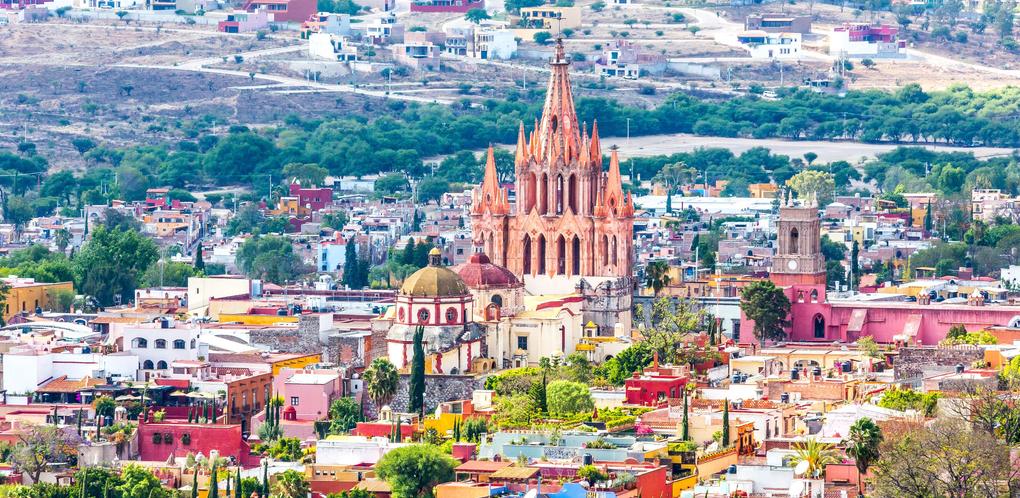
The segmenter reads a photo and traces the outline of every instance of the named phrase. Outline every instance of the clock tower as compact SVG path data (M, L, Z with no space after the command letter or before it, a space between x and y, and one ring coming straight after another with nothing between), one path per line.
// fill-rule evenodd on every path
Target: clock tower
M820 247L820 221L817 207L790 207L780 208L777 233L778 249L772 260L772 267L769 278L778 286L807 285L826 284L825 262Z

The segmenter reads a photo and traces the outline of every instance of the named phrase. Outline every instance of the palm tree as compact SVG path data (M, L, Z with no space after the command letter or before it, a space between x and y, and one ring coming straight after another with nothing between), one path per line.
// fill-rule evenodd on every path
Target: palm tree
M838 463L839 459L838 452L833 444L820 442L814 438L809 438L803 443L795 443L791 448L795 451L794 460L795 464L802 462L807 462L808 466L805 475L811 478L817 478L821 476L826 466L830 464Z
M394 365L387 358L376 358L364 372L363 377L366 392L378 409L387 404L392 400L397 391L399 380L399 375Z
M879 446L883 439L880 428L869 418L861 418L854 422L849 431L848 438L844 441L846 454L855 459L855 464L859 472L858 485L858 497L864 498L864 486L863 477L867 472L868 468L880 458Z
M669 266L666 261L661 260L650 262L645 269L645 285L652 288L654 296L657 296L662 289L670 284L671 279L669 273Z

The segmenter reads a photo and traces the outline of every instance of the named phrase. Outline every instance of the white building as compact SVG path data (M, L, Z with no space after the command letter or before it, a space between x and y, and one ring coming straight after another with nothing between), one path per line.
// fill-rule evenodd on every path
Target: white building
M873 26L865 23L848 23L834 29L829 38L830 42L829 53L835 57L860 58L900 58L905 57L906 42L898 39L898 28L886 25Z
M517 49L517 41L512 31L505 29L481 29L474 32L475 49L469 53L470 56L485 60L508 60L515 56Z
M375 464L390 450L404 446L404 443L391 443L385 438L370 438L358 436L330 436L325 439L316 442L316 465L348 465Z
M56 353L29 348L21 348L2 355L4 372L3 379L3 388L10 395L32 393L42 384L52 379L65 376L69 379L81 379L86 377L99 378L111 377L116 380L134 380L139 363L139 357L126 352L122 353L103 354L93 353L86 348L77 348L71 352Z
M198 327L179 326L171 319L163 319L152 323L141 324L124 328L122 338L124 351L131 353L138 358L139 377L147 376L152 370L167 371L175 360L196 360L208 357L208 345L199 342L201 331Z
M801 33L771 33L764 31L757 30L742 33L738 35L738 40L752 59L796 59L801 57Z
M320 32L309 35L309 57L339 62L354 62L358 60L357 48L351 45L348 38L328 33Z
M210 299L241 295L258 296L261 292L261 281L248 279L243 277L224 275L223 276L201 277L192 277L188 279L188 288L187 301L189 314L196 316L207 316Z

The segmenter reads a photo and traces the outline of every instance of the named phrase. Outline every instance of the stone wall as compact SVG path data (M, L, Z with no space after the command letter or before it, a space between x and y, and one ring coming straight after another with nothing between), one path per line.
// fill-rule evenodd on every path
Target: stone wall
M474 376L464 375L426 375L425 412L432 413L440 403L459 400L472 399L473 390L481 388L481 384ZM409 404L409 388L410 374L401 374L399 382L398 391L390 405L395 412L407 412ZM366 416L370 420L377 416L378 409L371 400L366 397L365 403Z
M983 348L971 346L956 346L952 347L909 347L900 349L898 357L895 361L894 378L899 381L912 379L919 380L924 377L934 374L953 372L956 365L961 364L968 369L976 361L983 360L984 356Z
M287 327L260 329L251 330L250 335L252 344L264 345L271 350L287 353L312 354L323 354L324 350L320 341L320 319L318 315L302 315L296 328Z

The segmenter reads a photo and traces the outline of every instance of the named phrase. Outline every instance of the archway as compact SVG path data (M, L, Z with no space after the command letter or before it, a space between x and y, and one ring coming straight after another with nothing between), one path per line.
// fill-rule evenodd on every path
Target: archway
M609 239L607 235L603 235L601 244L602 264L604 266L608 266L609 262Z
M546 241L543 233L542 235L539 236L538 243L538 268L537 270L540 275L546 273Z
M557 239L556 245L557 251L557 262L556 271L557 275L566 275L566 242L564 237L561 234Z
M579 238L575 235L572 241L571 255L572 265L572 276L580 275L581 271L581 246Z
M576 214L578 213L577 192L577 179L575 175L571 174L569 178L568 187L568 204L570 209L572 213Z
M790 230L789 235L789 254L799 254L799 233L796 227L795 227Z
M824 317L820 314L816 314L813 319L814 333L814 338L819 339L825 338L825 321Z

